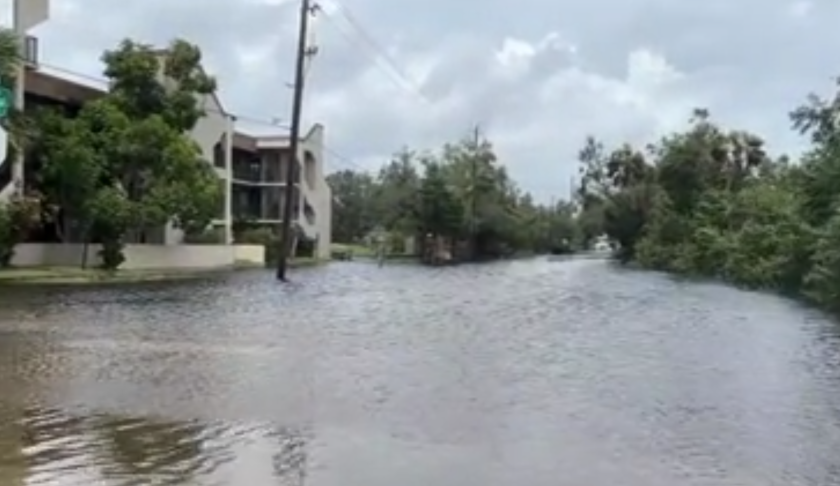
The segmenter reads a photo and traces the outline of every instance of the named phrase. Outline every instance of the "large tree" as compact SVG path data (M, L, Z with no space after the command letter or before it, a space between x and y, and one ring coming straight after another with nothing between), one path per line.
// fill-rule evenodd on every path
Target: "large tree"
M115 49L104 52L102 59L111 89L104 97L86 104L77 117L70 119L56 113L42 113L39 119L40 134L36 151L42 162L41 188L47 200L54 208L64 235L69 235L72 229L86 241L95 240L103 244L103 263L114 269L122 263L122 246L128 234L142 241L144 232L171 223L186 230L204 229L217 215L223 195L216 175L189 133L204 114L200 99L215 92L216 82L201 68L201 53L197 47L183 40L174 40L166 50L156 50L151 46L125 40Z

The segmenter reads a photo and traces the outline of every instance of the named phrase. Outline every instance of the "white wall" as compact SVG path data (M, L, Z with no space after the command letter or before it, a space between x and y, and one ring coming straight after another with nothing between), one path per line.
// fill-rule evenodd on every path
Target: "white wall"
M124 251L126 259L120 269L206 269L230 267L240 261L256 264L264 264L265 258L264 249L260 246L242 245L142 245L127 245ZM21 267L32 266L76 267L81 264L85 247L81 244L43 244L27 243L16 246L12 265ZM87 247L88 264L91 268L100 264L98 253L101 248L98 244Z
M321 186L317 192L317 202L316 210L318 213L316 223L317 229L319 236L318 241L318 245L316 250L318 258L329 259L331 255L332 206L332 196L331 189L323 178L318 182Z
M230 164L232 141L232 120L230 116L226 115L217 97L213 95L202 95L197 104L205 111L205 115L199 119L190 133L191 139L196 142L201 151L202 157L212 166L214 162L214 152L216 144L222 140L223 136L227 135L225 142L225 168L214 167L216 173L225 183L225 202L226 206L224 224L228 239L232 241L230 230L232 222L230 211ZM168 223L165 230L164 243L170 245L174 245L182 243L184 239L184 232Z
M307 150L312 153L315 159L315 185L307 194L316 213L315 230L318 236L318 244L315 250L318 258L328 259L331 255L332 204L332 192L325 179L324 156L324 127L320 125L315 125L308 134L302 145L300 160L304 160L303 151Z
M264 266L266 261L266 250L264 245L232 245L234 253L234 259L235 263L241 263L258 266Z

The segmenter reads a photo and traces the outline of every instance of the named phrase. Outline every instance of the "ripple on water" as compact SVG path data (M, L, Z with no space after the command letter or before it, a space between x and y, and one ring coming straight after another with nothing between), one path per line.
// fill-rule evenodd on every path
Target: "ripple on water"
M617 268L607 262L533 260L442 269L345 263L295 272L295 286L278 286L270 272L252 272L198 282L118 288L6 291L0 298L0 484L114 484L307 484L348 486L460 484L505 485L814 485L840 484L836 455L840 441L840 338L836 326L818 314L778 298Z

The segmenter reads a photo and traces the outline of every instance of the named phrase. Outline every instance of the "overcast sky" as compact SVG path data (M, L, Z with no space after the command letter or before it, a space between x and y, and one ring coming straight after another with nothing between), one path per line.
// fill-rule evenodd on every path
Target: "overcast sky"
M543 200L568 193L569 179L576 171L575 155L587 133L609 141L643 142L683 124L694 107L708 107L719 120L755 131L771 140L773 149L791 151L802 146L790 129L787 114L809 91L829 92L833 77L840 74L840 2L833 0L499 0L468 1L416 0L343 0L344 11L326 0L321 4L330 14L313 22L314 39L320 50L309 71L305 119L326 125L328 147L362 167L376 167L403 145L426 149L463 136L478 122L496 145L501 158L521 185ZM207 69L219 78L222 101L231 112L267 122L273 118L288 119L297 5L284 0L53 0L51 20L33 31L41 40L41 55L44 62L99 77L99 54L125 37L161 45L177 35L198 44L205 53ZM349 167L346 161L331 157L328 163L334 169ZM271 132L265 124L243 128ZM0 0L8 19L10 0ZM355 25L341 13L348 12Z

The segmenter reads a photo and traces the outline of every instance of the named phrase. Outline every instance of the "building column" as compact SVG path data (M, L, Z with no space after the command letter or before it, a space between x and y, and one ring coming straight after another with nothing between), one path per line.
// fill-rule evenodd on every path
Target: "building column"
M234 243L232 201L233 197L232 188L232 183L233 175L232 170L234 126L236 119L233 115L226 118L226 131L224 152L225 170L226 176L224 181L225 191L225 212L224 216L225 236L226 243L229 245Z
M25 56L26 32L48 20L50 13L50 0L12 0L12 30L19 37L21 58ZM19 62L16 71L16 80L14 92L14 109L24 111L25 93L25 79L26 71L25 62ZM24 187L24 154L19 150L12 162L12 179L17 188L22 192Z

